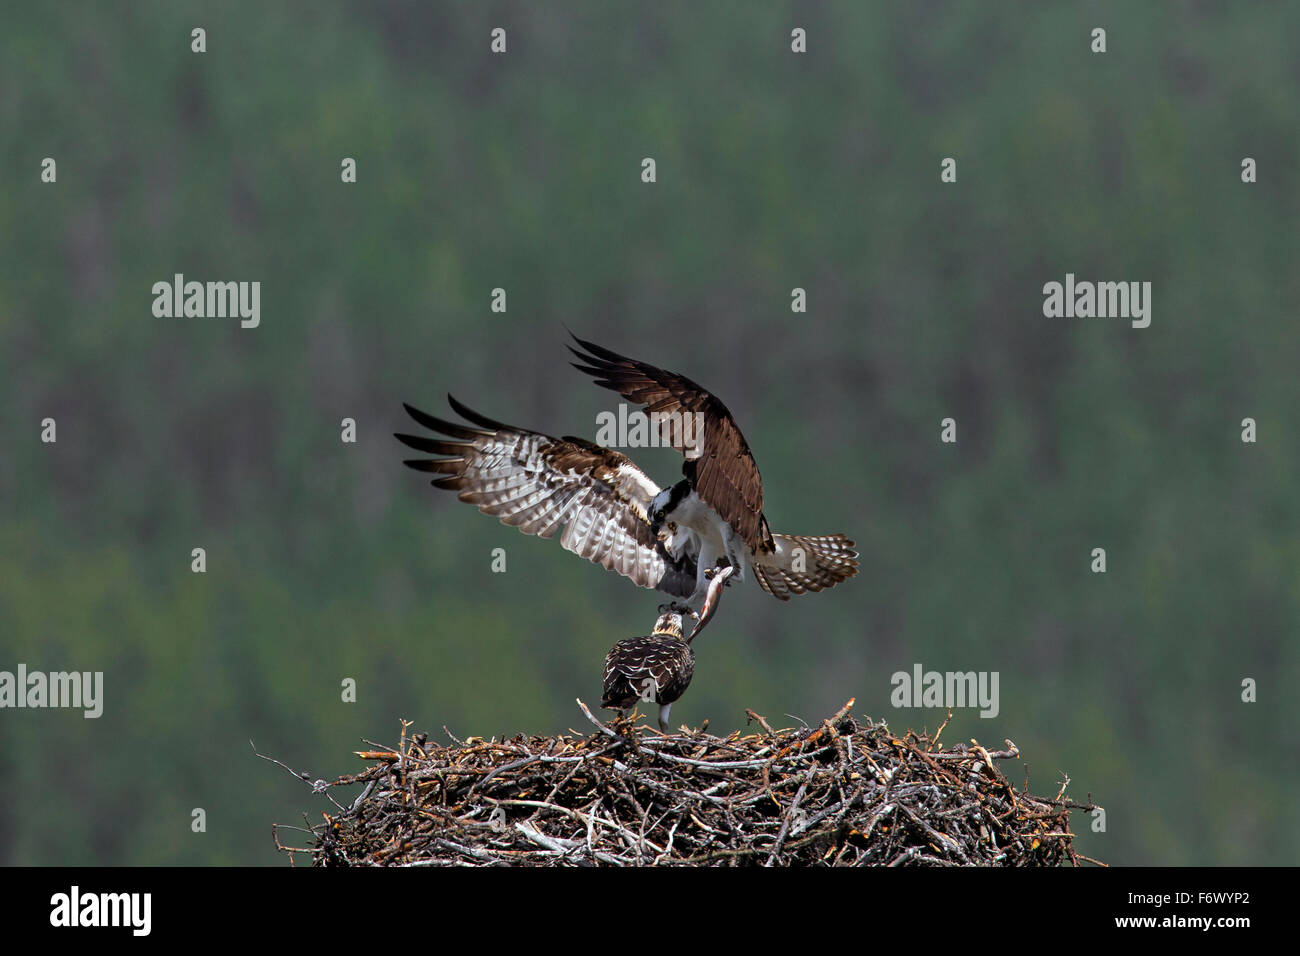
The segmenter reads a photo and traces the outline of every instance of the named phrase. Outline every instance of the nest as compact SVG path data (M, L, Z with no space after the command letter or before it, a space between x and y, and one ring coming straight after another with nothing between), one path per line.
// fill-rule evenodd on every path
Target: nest
M1055 866L1089 860L1074 851L1069 811L1093 807L1065 800L1065 780L1054 799L1034 797L1012 785L996 763L1020 756L1012 741L993 751L975 743L940 749L940 733L895 735L884 724L860 724L849 714L853 701L815 728L773 731L762 716L747 712L761 732L718 737L702 731L666 735L635 727L632 717L605 725L578 702L597 731L589 735L456 740L450 747L430 744L424 735L408 736L405 722L398 748L357 752L375 765L357 774L314 784L338 809L313 828L310 847L276 846L293 859L306 854L314 865L550 866L813 865ZM333 798L333 788L361 784L363 791L346 805Z

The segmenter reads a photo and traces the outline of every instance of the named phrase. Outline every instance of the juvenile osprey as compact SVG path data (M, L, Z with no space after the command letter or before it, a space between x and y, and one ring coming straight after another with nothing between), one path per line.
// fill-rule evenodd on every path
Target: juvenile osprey
M625 711L640 701L655 702L660 706L658 721L662 732L667 733L670 706L683 695L692 680L695 660L690 643L702 630L716 610L721 591L735 569L724 567L712 572L704 605L699 615L699 620L688 638L682 639L682 608L675 603L660 607L660 616L651 635L619 641L608 653L604 671L601 707Z
M741 581L752 568L762 588L780 599L829 587L858 573L855 543L843 535L793 536L771 533L764 515L761 479L744 438L724 404L690 380L576 339L587 352L573 351L585 361L579 367L605 385L661 414L661 437L686 456L683 481L662 490L624 454L572 436L557 438L490 420L448 396L452 409L476 427L445 421L405 404L408 414L440 437L396 435L406 446L441 458L406 460L408 467L441 475L431 482L527 534L551 538L563 525L562 547L646 586L685 600L687 608L700 609L709 590L706 572L720 565L732 565ZM673 425L685 416L703 423L697 431Z

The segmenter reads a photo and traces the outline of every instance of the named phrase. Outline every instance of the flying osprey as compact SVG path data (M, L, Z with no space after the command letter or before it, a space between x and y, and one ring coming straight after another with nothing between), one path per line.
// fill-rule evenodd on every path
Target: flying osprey
M395 435L402 443L421 452L449 457L406 460L408 467L441 475L431 483L526 533L550 538L563 525L562 547L646 586L683 599L689 609L700 609L708 592L707 570L730 564L742 582L752 569L761 587L779 599L828 588L856 574L859 567L853 541L841 534L814 536L773 535L764 516L762 482L747 444L728 410L717 398L687 378L614 353L573 336L585 351L571 350L584 361L574 365L630 400L643 404L658 425L662 439L685 455L684 478L671 488L661 489L625 455L573 436L557 438L490 420L448 396L452 409L475 427L445 421L405 404L408 414L441 437Z
M686 640L682 639L682 608L675 603L660 607L660 616L651 635L618 641L606 656L601 707L624 711L639 701L654 702L660 706L658 721L662 732L667 733L670 706L684 694L693 676L695 657L690 644L698 636L716 610L722 588L735 570L731 566L707 572L710 579L705 603L699 614L699 620Z

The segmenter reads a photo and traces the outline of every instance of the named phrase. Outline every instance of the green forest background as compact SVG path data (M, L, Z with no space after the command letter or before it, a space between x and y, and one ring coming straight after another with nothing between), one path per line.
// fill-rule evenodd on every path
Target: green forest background
M956 712L945 740L1016 741L1035 792L1090 795L1108 810L1104 834L1077 813L1080 851L1115 864L1285 864L1300 858L1296 632L1300 621L1298 278L1298 4L676 3L157 3L15 5L0 32L0 669L104 670L106 712L0 710L0 862L7 864L279 864L270 824L317 822L328 803L249 747L323 779L356 770L362 739L395 743L402 717L435 737L585 731L574 697L595 703L609 644L649 630L660 597L477 513L402 466L403 400L443 415L448 391L488 415L553 433L594 435L596 414L618 401L567 366L564 329L700 380L732 408L761 466L773 529L856 537L863 573L833 591L778 604L751 583L729 591L674 719L729 733L751 707L779 725L823 718L846 701L897 730L937 726L943 712L892 709L889 676L900 669L1000 671L1001 713ZM1043 317L1041 286L1066 276L1153 282L1153 324ZM197 280L261 280L262 323L153 317L151 285L178 272ZM681 463L662 451L635 454L662 485L676 479ZM792 288L808 290L808 314L790 314ZM357 158L358 183L340 183L341 158ZM1108 574L1090 573L1092 548L1107 548ZM957 158L957 183L940 184L940 160ZM958 444L938 441L945 416L958 420ZM190 573L191 548L207 549L207 574ZM1259 703L1240 702L1244 677L1259 680ZM792 28L807 29L808 54L790 52ZM495 26L507 29L507 54L488 52ZM45 156L57 159L58 184L39 182ZM40 442L42 418L57 419L58 443ZM342 418L358 421L359 442L340 442ZM492 288L507 289L507 313L489 311ZM507 549L508 573L489 573L495 547ZM189 51L193 27L207 29L207 53ZM1245 156L1258 161L1258 184L1240 181ZM1258 421L1258 443L1241 442L1242 418ZM645 156L657 159L657 184L639 180ZM1107 28L1107 53L1090 52L1095 26ZM357 703L340 701L343 678L357 680ZM207 833L190 832L193 808L207 811Z

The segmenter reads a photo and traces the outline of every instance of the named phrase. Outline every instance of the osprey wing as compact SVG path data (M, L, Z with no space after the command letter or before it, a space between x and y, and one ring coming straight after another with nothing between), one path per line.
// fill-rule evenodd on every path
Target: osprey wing
M660 489L623 454L573 437L558 438L492 421L447 396L452 408L475 427L442 420L405 404L411 418L440 436L395 435L403 444L422 452L446 457L406 460L406 466L440 475L432 485L457 492L459 498L527 534L550 538L563 526L560 544L567 550L625 576L644 588L655 588L686 598L694 589L695 569L688 561L674 561L651 531L646 508Z
M686 457L685 472L697 495L724 519L756 553L770 551L774 544L763 513L763 492L760 474L746 441L726 406L708 391L686 377L619 354L573 336L585 352L569 348L584 364L570 363L596 379L596 384L612 389L629 400L641 404L647 414L659 414L660 437ZM695 422L702 422L702 434L695 428Z

